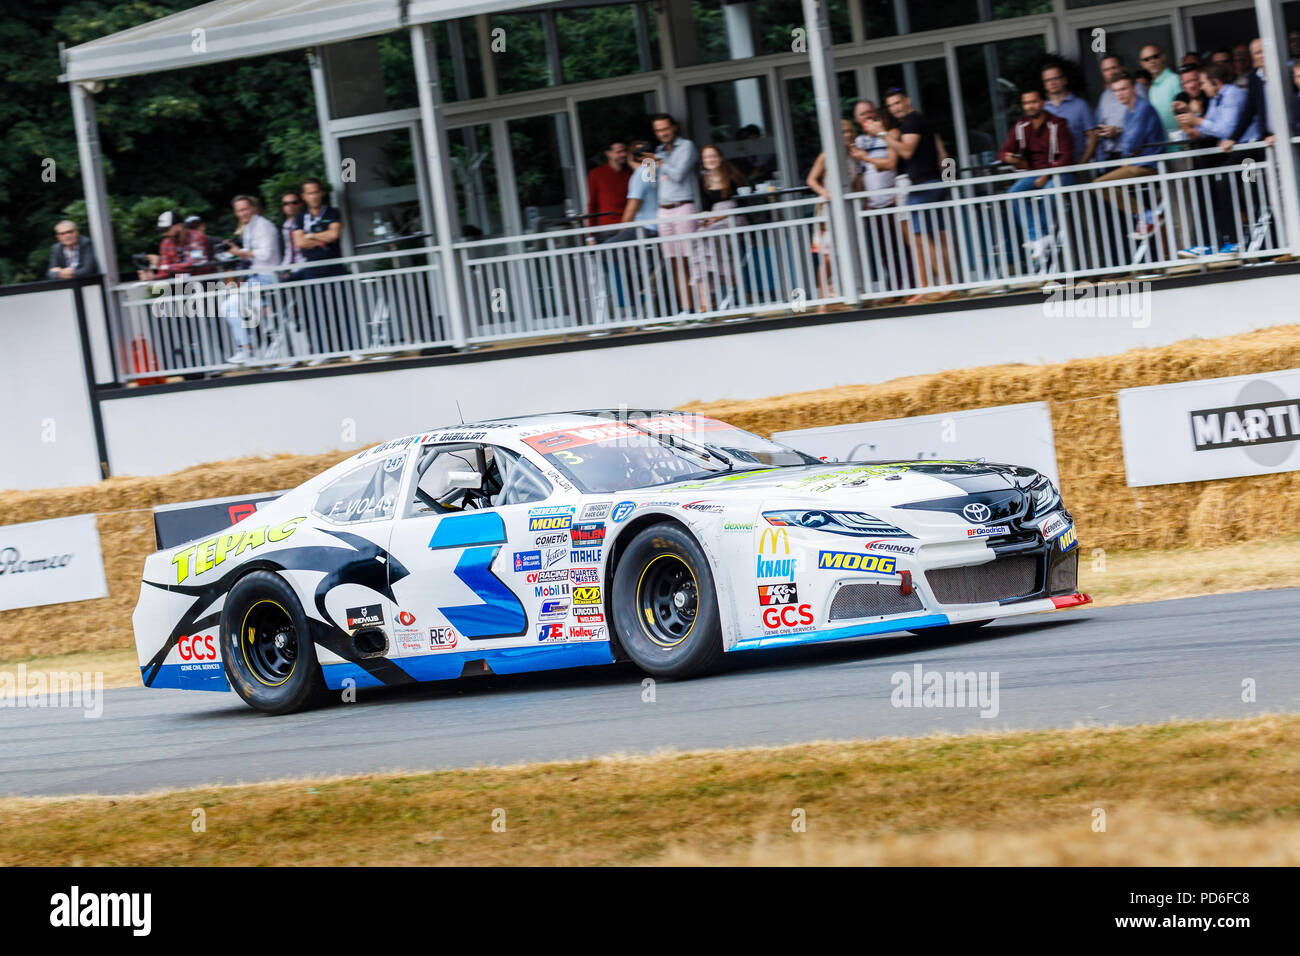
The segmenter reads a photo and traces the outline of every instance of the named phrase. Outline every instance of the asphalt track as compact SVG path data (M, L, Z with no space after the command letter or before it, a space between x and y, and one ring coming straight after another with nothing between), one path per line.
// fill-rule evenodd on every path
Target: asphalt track
M786 744L814 740L916 735L937 731L1024 729L1155 722L1173 718L1237 717L1272 711L1300 711L1300 588L1204 597L1101 609L1085 608L995 623L965 641L933 642L909 636L738 654L729 671L703 680L657 683L654 702L643 701L642 673L627 665L508 677L482 677L394 690L362 690L357 702L274 719L254 712L234 695L135 688L105 691L102 717L87 720L79 709L0 708L0 794L112 793L301 776L510 763L661 750ZM894 674L912 674L917 663L926 671L998 673L998 714L983 718L978 708L893 706ZM1242 684L1249 677L1256 682L1256 702L1242 702Z

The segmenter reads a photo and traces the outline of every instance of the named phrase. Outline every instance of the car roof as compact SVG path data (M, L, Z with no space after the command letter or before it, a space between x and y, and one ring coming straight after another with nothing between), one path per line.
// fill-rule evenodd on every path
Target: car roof
M595 421L624 420L638 421L643 419L672 416L679 417L702 417L690 412L684 412L672 409L635 409L620 407L562 411L503 417L448 425L405 436L388 443L436 440L457 440L451 437L444 439L439 437L481 430L500 429L506 433L516 435L523 432L534 432L539 428L585 427Z

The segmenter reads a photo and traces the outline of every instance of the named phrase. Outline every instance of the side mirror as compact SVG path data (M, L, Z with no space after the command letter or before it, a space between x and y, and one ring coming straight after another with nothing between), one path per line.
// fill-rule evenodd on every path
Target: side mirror
M482 475L474 471L452 471L448 473L448 477L451 487L461 489L481 489L482 485Z

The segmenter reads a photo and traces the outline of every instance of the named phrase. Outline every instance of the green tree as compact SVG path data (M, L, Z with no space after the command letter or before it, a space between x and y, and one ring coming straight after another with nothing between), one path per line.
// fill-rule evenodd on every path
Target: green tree
M166 207L205 215L212 233L226 233L235 227L228 200L237 193L261 193L268 202L281 184L324 172L309 70L302 50L279 55L107 81L95 101L120 266L129 266L129 254L156 250L155 216ZM67 216L86 228L85 205L68 88L59 82L58 43L73 46L197 5L196 0L77 0L54 11L45 5L12 6L0 24L0 136L7 148L0 152L0 284L43 278L54 222Z

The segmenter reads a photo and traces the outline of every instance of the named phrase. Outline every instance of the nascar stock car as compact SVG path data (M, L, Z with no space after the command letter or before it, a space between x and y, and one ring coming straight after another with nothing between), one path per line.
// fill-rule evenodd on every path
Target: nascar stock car
M461 425L390 441L360 452L209 536L149 556L133 621L143 680L150 687L230 690L261 711L289 713L333 690L607 663L629 659L652 676L683 677L706 672L730 652L906 631L922 634L964 632L998 618L1088 603L1076 589L1078 551L1073 522L1051 480L1031 468L971 461L829 463L711 418L674 412L618 409L547 414Z

